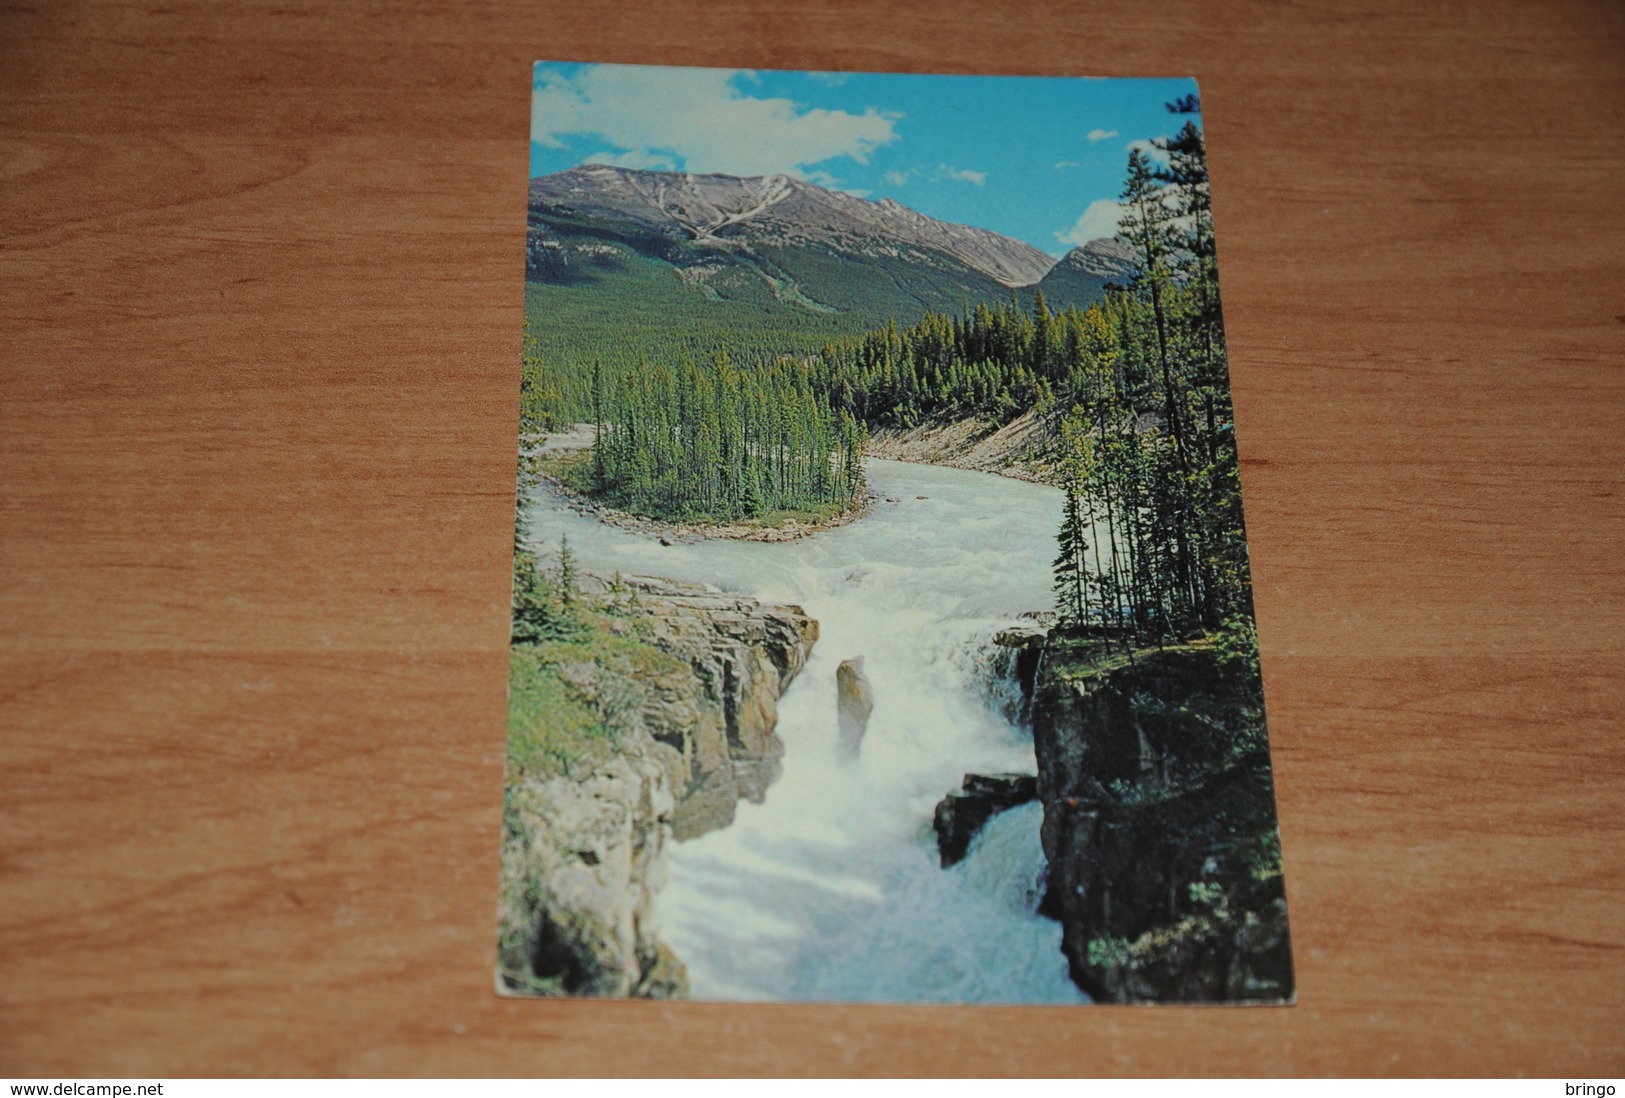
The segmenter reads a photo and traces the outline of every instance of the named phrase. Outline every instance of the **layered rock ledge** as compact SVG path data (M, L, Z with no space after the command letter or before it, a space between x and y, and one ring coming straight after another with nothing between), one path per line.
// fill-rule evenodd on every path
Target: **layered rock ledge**
M625 624L645 658L634 667L606 657L555 666L571 692L614 720L614 740L595 758L582 761L561 774L510 776L505 801L498 986L508 992L616 997L680 997L688 991L684 966L660 940L652 918L652 899L664 882L664 846L670 840L691 838L732 823L739 799L760 800L778 775L783 746L776 733L778 697L805 664L818 635L817 623L798 607L768 604L675 581L637 577L618 582ZM581 580L584 596L603 596L612 586L607 578L587 576Z

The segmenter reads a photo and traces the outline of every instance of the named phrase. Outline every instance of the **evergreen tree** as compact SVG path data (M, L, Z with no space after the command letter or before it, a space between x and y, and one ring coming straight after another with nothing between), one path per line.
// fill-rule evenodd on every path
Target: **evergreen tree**
M554 379L549 376L535 338L530 331L527 321L522 342L520 396L520 435L527 438L555 429L558 423L562 400Z
M570 547L566 536L560 536L558 579L557 585L559 600L567 607L572 606L579 595L578 572L575 556Z
M1077 485L1069 482L1065 486L1063 521L1058 535L1059 553L1052 566L1057 605L1063 622L1081 626L1088 622L1088 609L1086 604L1088 544Z
M1171 360L1167 301L1174 251L1174 214L1168 204L1164 188L1152 170L1148 157L1137 148L1129 153L1128 178L1121 196L1126 209L1119 234L1135 249L1140 266L1132 283L1146 293L1151 303L1155 327L1156 349L1163 399L1163 422L1172 440L1173 456L1181 477L1188 478L1190 473L1180 405L1182 399ZM1181 598L1190 598L1194 582L1187 515L1182 509L1171 523L1176 552L1177 590Z
M594 429L594 443L592 449L595 481L601 486L607 481L607 463L605 453L608 444L605 437L606 431L605 385L601 361L595 360L593 365L591 378L592 406Z

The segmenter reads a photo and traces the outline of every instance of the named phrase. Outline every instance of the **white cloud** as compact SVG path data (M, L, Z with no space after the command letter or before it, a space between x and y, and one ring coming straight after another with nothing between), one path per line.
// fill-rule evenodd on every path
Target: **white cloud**
M605 151L589 155L583 163L594 164L606 164L630 169L668 171L673 170L675 166L671 157L667 154L635 149L624 153L613 153Z
M1114 137L1119 136L1119 131L1097 128L1090 130L1086 137L1089 142L1094 143Z
M833 191L839 191L859 197L867 197L871 192L864 189L846 186L844 180L822 170L814 170L805 172L804 179L808 182Z
M602 65L584 69L574 77L544 76L544 84L533 91L532 140L547 147L560 147L562 135L591 134L626 152L612 155L643 158L648 164L660 159L689 171L755 175L777 173L805 176L810 166L844 156L865 164L871 151L896 139L895 116L870 108L861 113L805 107L787 98L753 98L734 87L734 78L755 76L742 70L682 69Z
M1100 199L1091 203L1072 228L1063 233L1055 233L1057 239L1066 244L1081 246L1095 240L1116 235L1119 221L1125 211L1121 203L1111 199Z
M986 184L986 173L982 171L959 169L947 164L940 164L939 169L939 177L943 177L957 181L971 183L981 187Z
M881 178L882 182L890 186L899 187L913 182L924 177L930 182L940 182L947 180L969 183L979 186L986 186L987 172L960 168L944 163L939 163L933 170L917 167L904 170L890 170L884 173Z
M1154 164L1167 165L1170 161L1170 155L1164 150L1157 148L1150 140L1136 140L1129 143L1125 146L1125 150L1138 150L1148 157ZM1166 140L1165 136L1157 140Z
M1057 161L1053 166L1054 170L1058 170L1082 167L1079 162L1068 160Z

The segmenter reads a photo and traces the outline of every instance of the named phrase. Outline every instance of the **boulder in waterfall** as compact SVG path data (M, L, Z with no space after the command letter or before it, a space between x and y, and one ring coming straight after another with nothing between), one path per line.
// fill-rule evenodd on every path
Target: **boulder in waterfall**
M838 699L838 726L839 730L838 755L844 760L852 760L858 756L873 707L873 697L870 685L863 671L863 656L843 660L836 672Z
M990 775L966 774L961 789L949 793L936 807L934 821L942 867L950 867L963 859L977 833L996 813L1025 804L1037 798L1037 778L1031 775L1003 773Z

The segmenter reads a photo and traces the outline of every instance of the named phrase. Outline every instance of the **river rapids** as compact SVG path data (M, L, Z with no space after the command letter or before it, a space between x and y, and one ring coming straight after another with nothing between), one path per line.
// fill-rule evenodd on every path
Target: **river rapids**
M985 674L993 635L1027 611L1052 609L1051 574L1063 496L1053 488L957 469L871 459L872 512L858 521L789 543L713 540L672 545L578 514L546 484L534 489L530 541L545 554L566 534L584 569L696 581L768 601L798 603L819 621L821 635L808 664L779 702L784 771L760 805L742 804L732 826L667 848L669 878L654 901L659 933L688 965L693 998L710 1000L1049 1003L1085 1001L1068 976L1059 925L1036 914L1044 868L1037 803L999 814L981 831L964 862L941 870L931 823L934 805L970 772L1035 772L1031 736L1007 720ZM836 666L861 655L876 703L858 760L844 764L837 758Z

